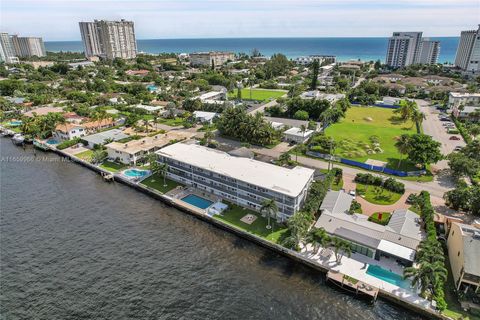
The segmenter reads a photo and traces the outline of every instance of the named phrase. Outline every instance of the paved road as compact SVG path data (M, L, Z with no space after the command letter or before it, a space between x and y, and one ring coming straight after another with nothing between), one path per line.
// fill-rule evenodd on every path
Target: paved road
M443 155L447 155L451 153L457 146L465 147L465 143L460 135L454 135L460 138L460 140L449 140L452 135L447 133L447 131L443 125L444 122L440 121L439 116L439 111L433 107L428 105L428 102L421 100L416 100L419 106L421 111L425 114L426 118L422 123L422 127L425 134L432 136L433 139L441 143L441 151ZM448 160L443 160L432 166L433 170L443 170L448 169Z
M276 100L273 100L258 107L248 112L251 114L254 114L258 112L264 112L265 110L265 108L274 106L278 104Z

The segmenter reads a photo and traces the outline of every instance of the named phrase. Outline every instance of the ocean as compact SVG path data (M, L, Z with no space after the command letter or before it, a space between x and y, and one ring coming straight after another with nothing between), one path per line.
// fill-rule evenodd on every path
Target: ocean
M268 250L197 219L120 183L107 183L97 174L77 164L64 160L55 154L36 151L36 158L31 145L24 149L15 146L6 138L0 138L0 168L1 172L0 199L1 222L0 227L0 319L252 319L345 320L350 319L419 320L423 317L379 299L374 306L325 284L325 276Z
M384 61L387 47L388 38L217 38L211 39L147 39L137 40L138 50L147 53L189 53L199 51L232 51L236 53L245 53L250 54L255 47L265 56L270 56L275 53L282 53L291 58L313 54L336 55L339 61L346 61L351 59L372 60L379 60ZM441 47L439 61L441 63L454 61L459 37L431 37L431 39L440 41ZM83 52L83 46L81 41L49 41L45 43L47 51L66 51Z

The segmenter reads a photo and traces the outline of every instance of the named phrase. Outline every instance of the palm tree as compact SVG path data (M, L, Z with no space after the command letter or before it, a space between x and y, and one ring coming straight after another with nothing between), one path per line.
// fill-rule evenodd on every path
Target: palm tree
M403 100L402 102L401 100L400 106L395 112L400 114L401 119L405 122L406 121L410 118L413 112L416 108L416 103L413 101L407 100Z
M147 119L143 119L142 122L145 127L145 130L148 134L149 130L149 121Z
M278 159L282 164L287 164L291 161L291 157L290 153L286 152L285 152L281 154Z
M163 177L164 185L162 186L167 187L166 179L166 175L168 171L169 166L168 165L167 163L164 163L160 164L160 172Z
M344 242L346 242L342 239L337 237L332 237L331 240L331 244L332 244L334 248L334 252L336 260L337 264L338 263L341 261L341 257L340 250L342 250L345 245Z
M408 267L404 269L404 277L405 279L410 278L412 286L416 286L418 285L421 291L421 296L424 296L426 291L428 290L430 283L430 274L429 276L430 271L426 268L425 268L421 266L417 268L415 267Z
M267 229L271 229L270 220L271 216L274 216L278 211L278 207L274 199L266 199L262 201L261 205L260 212L265 213L266 217L267 215L268 223L266 227Z
M326 248L330 242L330 237L327 233L324 228L318 228L320 229L312 228L309 232L307 236L307 242L313 243L314 249L314 251L315 255L318 251L320 245L322 248L322 250Z
M396 141L395 146L400 154L403 155L407 155L410 150L410 139L409 135L405 134L402 134L399 139ZM401 157L398 163L397 169L400 168L401 162L402 162L402 158Z
M209 130L205 132L204 137L205 140L207 145L211 142L210 141L214 136L213 132L210 130Z
M284 246L295 249L295 250L299 251L300 247L299 248L300 244L307 234L312 221L311 216L305 212L299 211L289 218L287 222L288 228L291 235L281 242Z
M417 132L419 135L421 132L421 125L423 121L424 120L426 119L425 114L416 109L415 109L410 116L410 119L415 123Z

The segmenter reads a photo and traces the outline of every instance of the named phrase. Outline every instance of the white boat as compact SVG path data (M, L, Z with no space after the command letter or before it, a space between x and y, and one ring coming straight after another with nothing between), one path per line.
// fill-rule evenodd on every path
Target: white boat
M6 129L0 134L5 137L6 136L12 136L16 133L14 131L7 129Z
M22 145L24 143L25 137L21 134L18 133L16 134L11 138L12 142L16 145Z

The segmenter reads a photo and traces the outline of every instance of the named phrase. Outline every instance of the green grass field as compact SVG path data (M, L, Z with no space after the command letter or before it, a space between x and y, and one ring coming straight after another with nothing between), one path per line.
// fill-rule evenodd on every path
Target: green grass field
M272 98L275 99L284 95L288 92L286 91L280 91L264 89L254 89L250 90L249 88L245 88L241 90L242 94L242 99L245 100L251 100L264 101ZM235 89L234 92L230 92L228 95L230 99L236 99L237 97L237 90L239 89ZM251 90L251 94L250 96L250 92Z
M392 192L381 187L377 186L367 185L369 186L363 184L357 183L356 191L360 195L362 195L365 200L369 202L374 204L385 205L390 205L395 203L401 198L402 194Z
M103 168L104 169L113 173L115 173L124 169L128 167L126 165L110 161L104 161L99 167Z
M80 153L76 154L75 155L75 156L85 161L91 162L93 154L94 153L93 150L87 150Z
M156 175L154 174L142 181L141 184L157 190L162 193L165 193L171 190L172 190L178 186L179 186L183 185L167 178L165 179L166 187L164 184L164 180L162 176Z
M220 215L214 215L213 218L220 220L224 222L237 228L261 237L273 242L278 243L281 238L285 233L288 229L283 225L277 224L272 217L271 222L272 229L267 229L267 219L263 217L258 213L251 210L245 209L239 206L229 203L228 202L229 208ZM239 220L248 214L254 214L257 218L253 223L249 224L245 223Z
M326 135L334 138L337 143L335 154L341 157L361 162L371 159L383 161L388 163L387 167L394 169L407 170L416 170L415 166L406 160L402 161L399 168L399 161L401 156L395 147L396 138L403 134L412 134L416 133L415 125L410 121L404 122L398 121L392 109L381 108L377 107L351 107L347 112L346 117L338 123L332 125L326 129ZM372 136L375 136L378 140L380 150L376 151L372 141ZM366 153L369 150L373 150L371 154Z

